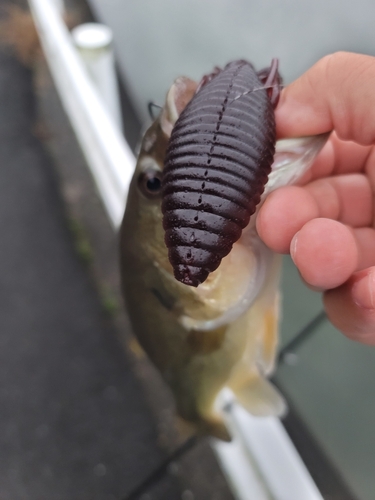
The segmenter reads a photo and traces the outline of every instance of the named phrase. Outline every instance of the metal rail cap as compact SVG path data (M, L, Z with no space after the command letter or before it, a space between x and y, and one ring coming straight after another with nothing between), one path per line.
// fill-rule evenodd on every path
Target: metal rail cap
M77 47L81 49L98 49L105 48L111 45L113 40L113 35L112 31L109 27L102 24L96 23L85 23L74 28L71 32L74 42Z

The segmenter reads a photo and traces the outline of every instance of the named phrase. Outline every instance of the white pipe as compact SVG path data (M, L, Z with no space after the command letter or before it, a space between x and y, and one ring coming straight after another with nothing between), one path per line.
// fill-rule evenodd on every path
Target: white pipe
M53 2L58 10L61 16L63 16L65 13L65 4L64 0L53 0Z
M323 500L322 496L312 479L307 469L285 430L279 419L274 417L259 418L251 416L240 405L233 405L232 414L234 426L240 433L240 439L247 450L251 450L252 456L256 458L257 465L272 495L274 500Z
M85 23L74 28L71 33L76 47L78 50L89 75L98 91L114 121L121 130L122 128L121 106L118 85L115 68L115 64L112 43L113 39L112 30L106 26L98 23Z
M232 440L229 444L219 440L212 440L211 444L223 471L234 497L237 500L273 500L265 482L260 475L255 461L251 456L238 435L234 435Z
M324 500L286 431L278 418L274 417L255 417L251 415L235 402L233 394L229 389L224 389L220 395L219 406L227 409L224 413L226 423L234 438L231 443L223 443L217 440L213 440L213 447L225 472L231 475L230 483L234 484L233 492L237 500L256 500L265 498L275 500ZM232 456L231 463L227 464L228 456ZM239 490L238 485L244 486Z
M55 4L49 0L28 0L37 27L42 45L56 86L59 92L64 107L69 117L111 221L115 228L119 227L123 214L128 189L135 163L134 156L102 102L88 75L78 54L72 42L71 36L60 16Z

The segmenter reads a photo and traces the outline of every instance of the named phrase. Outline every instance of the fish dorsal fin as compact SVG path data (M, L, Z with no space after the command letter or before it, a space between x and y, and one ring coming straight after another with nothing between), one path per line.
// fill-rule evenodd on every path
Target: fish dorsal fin
M277 188L287 185L294 184L301 178L310 167L318 154L325 144L330 134L330 132L315 136L311 136L289 139L284 139L277 141L274 159L272 166L272 170L269 176L262 198L263 201L268 194Z
M160 124L165 134L169 137L173 127L181 113L194 95L198 85L195 81L183 76L176 79L167 93L166 102L160 118Z

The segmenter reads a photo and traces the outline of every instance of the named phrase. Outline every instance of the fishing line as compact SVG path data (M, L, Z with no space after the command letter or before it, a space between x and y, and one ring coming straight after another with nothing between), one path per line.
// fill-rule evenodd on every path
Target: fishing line
M292 353L302 344L314 333L316 329L327 317L325 311L321 311L317 316L310 321L300 332L296 334L290 342L286 344L286 346L280 350L279 354L277 359L278 363L284 362L288 354Z
M152 101L149 101L147 106L149 115L152 120L155 120L156 116L154 114L154 108L156 108L159 110L163 109L161 108L163 107L157 104Z
M146 477L144 481L123 498L122 500L136 500L152 486L161 480L167 472L168 466L173 462L179 459L186 453L192 449L198 442L199 438L197 435L193 435L193 436L189 438L178 448L157 467L153 472Z
M260 87L257 87L245 92L238 95L228 103L231 104L242 97L250 94L257 91L264 90L272 89L278 87L281 91L284 87L285 89L285 86L281 84L276 84L272 85L264 85Z

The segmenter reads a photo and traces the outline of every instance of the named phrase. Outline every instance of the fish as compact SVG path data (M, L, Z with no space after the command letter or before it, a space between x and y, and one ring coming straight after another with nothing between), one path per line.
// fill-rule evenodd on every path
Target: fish
M163 225L162 200L163 171L169 140L176 121L196 93L199 83L187 77L179 77L173 83L167 94L165 103L159 115L145 133L142 140L135 170L129 189L125 212L120 231L120 268L123 293L133 331L138 341L171 390L175 401L177 415L190 424L198 435L208 435L230 442L231 436L217 402L223 389L230 389L241 406L254 416L283 415L286 411L286 403L283 397L267 378L274 372L278 342L278 332L281 310L281 297L279 287L282 257L269 249L261 240L256 230L256 219L259 208L270 193L281 186L296 183L308 169L328 138L328 134L277 141L271 172L257 208L228 254L223 257L218 267L199 286L189 286L177 280L168 256Z

